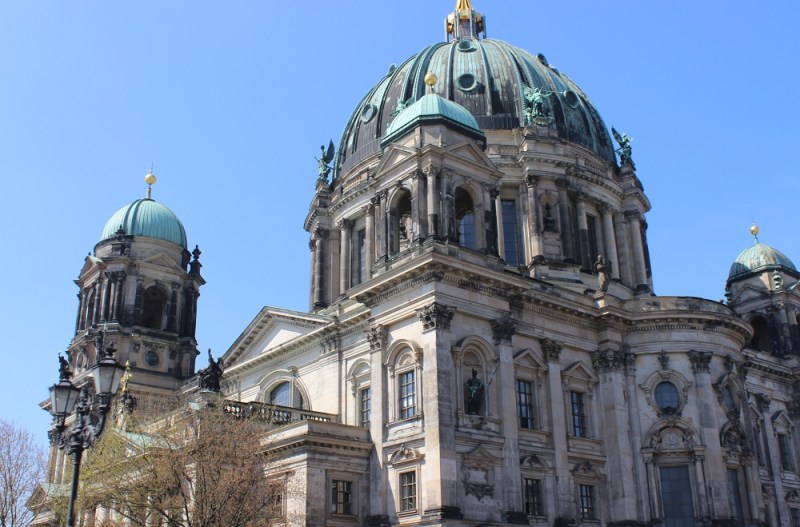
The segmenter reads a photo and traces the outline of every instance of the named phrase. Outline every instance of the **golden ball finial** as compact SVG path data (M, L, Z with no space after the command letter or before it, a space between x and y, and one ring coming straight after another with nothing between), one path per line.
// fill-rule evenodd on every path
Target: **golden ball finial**
M425 75L424 80L425 84L429 87L432 87L437 84L438 80L438 77L434 74L429 72Z
M751 235L756 236L759 234L760 230L758 226L754 224L750 227L750 231Z
M152 169L145 175L144 181L150 186L156 183L157 179Z

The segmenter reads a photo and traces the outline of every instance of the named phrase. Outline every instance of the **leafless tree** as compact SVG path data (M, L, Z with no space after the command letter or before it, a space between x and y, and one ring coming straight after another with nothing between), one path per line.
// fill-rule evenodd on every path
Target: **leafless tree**
M109 431L89 454L83 478L80 507L85 511L100 507L110 508L113 512L100 518L111 526L114 519L124 519L134 526L165 525L172 527L268 527L280 518L285 497L285 480L267 476L268 454L263 439L266 434L265 424L256 421L234 417L215 407L203 407L198 410L186 410L160 418L158 422Z
M0 527L27 527L33 519L33 513L27 508L26 503L39 483L45 478L45 456L44 451L30 432L17 426L13 423L0 419Z

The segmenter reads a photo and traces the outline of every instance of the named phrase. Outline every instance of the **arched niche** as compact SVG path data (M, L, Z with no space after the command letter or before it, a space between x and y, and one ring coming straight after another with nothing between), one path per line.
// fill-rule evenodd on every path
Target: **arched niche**
M147 328L159 330L163 329L163 324L167 300L167 294L162 288L157 285L152 285L144 290L142 294L142 310L141 325Z

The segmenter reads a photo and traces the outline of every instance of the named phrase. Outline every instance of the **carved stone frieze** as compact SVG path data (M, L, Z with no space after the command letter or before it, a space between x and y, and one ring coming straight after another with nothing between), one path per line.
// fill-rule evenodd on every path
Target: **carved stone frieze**
M504 314L502 317L492 322L492 328L495 344L510 344L513 336L516 330L516 323L511 319L510 314Z
M541 339L541 344L543 353L547 360L554 362L558 362L563 346L559 343L553 340L547 338Z
M372 351L376 351L385 347L388 330L383 325L374 325L365 331L366 338Z
M695 373L710 373L710 367L709 367L712 356L712 352L700 352L692 350L688 352L689 360L692 366L692 371Z
M320 343L321 347L321 354L328 354L339 350L339 338L335 335L330 335L322 339Z
M598 372L602 373L628 371L635 363L635 358L633 354L624 349L607 349L603 350L597 350L592 353L592 361L594 369Z
M421 309L417 310L417 314L423 325L423 329L426 331L433 329L449 329L451 321L454 315L454 309L435 301L434 303Z

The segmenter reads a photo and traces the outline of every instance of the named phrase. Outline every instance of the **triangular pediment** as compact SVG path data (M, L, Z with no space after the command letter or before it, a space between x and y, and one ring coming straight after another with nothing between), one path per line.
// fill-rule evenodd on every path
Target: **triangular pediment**
M159 267L182 271L182 269L175 263L174 259L170 258L164 253L158 253L141 260L141 263Z
M327 317L281 309L265 307L260 312L223 356L224 365L229 368L265 354L271 350L284 345L324 326L331 322Z
M463 142L448 146L445 150L448 154L461 159L470 163L484 168L488 171L497 172L497 168L480 147L480 146L473 141L463 141Z
M398 169L404 170L416 168L417 162L417 154L414 149L392 144L385 150L380 163L375 171L378 178L384 171L394 171Z
M88 255L85 259L84 263L80 272L79 276L83 277L88 273L92 272L99 268L101 269L105 267L103 260L92 255Z
M538 357L530 347L517 352L514 356L514 363L518 366L541 370L546 370L547 367L543 360Z
M562 371L562 377L568 378L568 379L584 381L595 385L600 380L594 373L591 368L581 361L577 361L566 369Z

